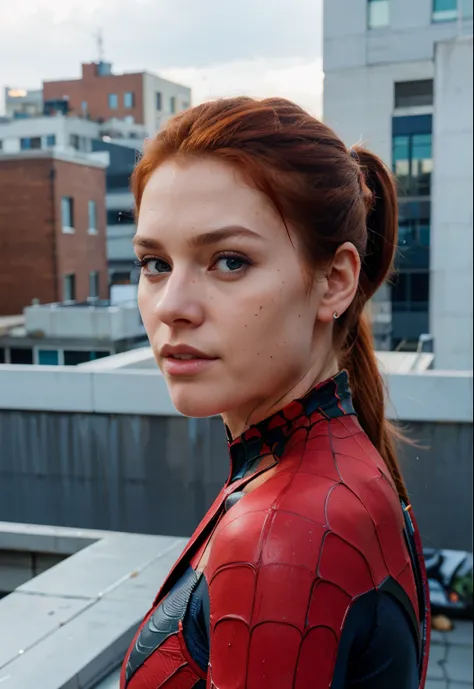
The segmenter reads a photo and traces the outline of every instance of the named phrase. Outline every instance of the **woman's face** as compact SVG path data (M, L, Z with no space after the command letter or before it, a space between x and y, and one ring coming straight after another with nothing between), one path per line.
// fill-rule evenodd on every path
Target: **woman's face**
M173 403L183 415L198 417L223 414L231 429L263 418L308 375L318 358L323 359L331 348L332 319L317 317L328 282L323 276L315 281L309 293L296 238L290 227L291 240L283 223L264 195L246 184L235 169L220 160L210 158L185 162L168 161L155 170L145 187L140 209L135 249L142 266L138 295L140 311L158 364L167 382Z

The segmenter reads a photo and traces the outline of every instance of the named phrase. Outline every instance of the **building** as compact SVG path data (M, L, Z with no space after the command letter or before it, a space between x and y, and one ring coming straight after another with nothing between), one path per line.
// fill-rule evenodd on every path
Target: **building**
M108 294L106 247L105 170L108 163L106 153L74 153L52 150L24 150L17 153L0 153L0 188L3 192L0 207L0 251L2 258L2 269L0 273L0 315L20 315L24 308L36 300L42 303L85 301L90 297L106 299Z
M115 120L144 125L149 135L160 129L171 116L189 107L191 103L191 92L189 88L164 79L155 75L145 72L114 74L110 63L102 62L82 64L82 76L78 79L43 82L43 98L46 109L61 109L67 113L100 122Z
M100 128L98 124L76 117L67 117L59 115L54 117L45 116L41 115L37 117L32 116L27 118L7 120L0 122L0 151L4 154L14 154L22 151L39 150L53 150L73 155L77 152L88 154L93 150L92 141L100 136Z
M77 117L59 115L52 116L31 117L27 119L17 119L0 122L0 153L11 155L25 151L43 150L71 156L88 156L92 153L97 157L103 157L109 161L106 170L107 252L109 284L130 283L134 258L135 258L131 241L136 229L131 214L134 204L129 184L130 178L145 137L143 125L132 125L119 121L100 124ZM114 127L114 137L110 138L104 131L110 131L110 127Z
M348 146L362 140L391 166L398 178L400 206L398 276L391 287L386 286L375 301L375 335L394 347L414 350L421 334L433 335L437 368L472 369L472 249L473 215L472 108L473 0L367 0L326 0L324 7L324 120L340 134Z
M4 91L5 95L5 114L6 118L15 118L36 117L43 114L43 94L41 89L31 90L20 88L16 88L6 87Z
M21 317L0 317L0 364L19 364L64 366L74 366L124 352L143 345L148 341L137 306L136 298L123 302L90 297L86 303L75 303L35 304L25 308ZM95 290L94 279L91 280L90 291Z
M130 188L130 178L136 163L139 151L120 145L115 141L106 141L97 139L92 142L93 151L104 152L109 156L110 163L106 171L107 238L107 253L109 276L109 281L111 285L130 283L133 279L135 254L133 248L132 240L136 230L133 211L134 207L134 200Z

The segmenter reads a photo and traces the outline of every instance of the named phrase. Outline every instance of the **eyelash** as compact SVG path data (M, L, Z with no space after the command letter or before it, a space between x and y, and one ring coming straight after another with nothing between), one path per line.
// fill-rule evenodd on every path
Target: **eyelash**
M232 259L232 258L240 260L244 265L236 271L229 271L228 275L239 275L246 271L249 267L253 265L253 261L244 255L237 252L227 251L228 252L223 252L214 257L212 265L214 267L218 261L225 259ZM149 256L134 261L134 265L141 269L146 277L150 279L160 277L160 275L147 273L145 269L148 263L152 261L159 261L166 264L167 262L157 257Z

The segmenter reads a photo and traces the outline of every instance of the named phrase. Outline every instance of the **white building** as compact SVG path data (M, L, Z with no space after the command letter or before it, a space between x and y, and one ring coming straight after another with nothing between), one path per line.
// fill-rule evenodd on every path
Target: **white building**
M33 90L20 88L5 87L4 91L5 97L5 116L8 118L18 117L19 118L35 116L39 116L43 114L43 98L42 89L37 89Z
M473 170L472 151L473 135L472 114L473 0L326 0L324 4L324 120L340 134L348 146L361 140L392 166L400 182L400 245L402 249L398 262L399 276L391 291L392 314L388 324L392 345L407 349L414 348L420 335L427 332L433 335L437 368L472 369L472 294Z

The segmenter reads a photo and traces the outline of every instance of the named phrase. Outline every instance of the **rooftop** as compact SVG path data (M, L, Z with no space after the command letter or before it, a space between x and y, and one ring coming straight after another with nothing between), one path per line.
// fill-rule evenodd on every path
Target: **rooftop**
M120 663L138 625L148 609L161 584L186 543L186 539L0 522L0 551L3 555L0 570L0 584L11 576L9 560L15 563L15 554L22 554L24 582L0 601L0 684L7 689L16 689L37 686L37 679L41 676L41 689L118 689ZM472 689L472 622L456 622L454 631L448 633L434 632L426 689ZM62 560L35 577L31 569L33 559L45 554Z

